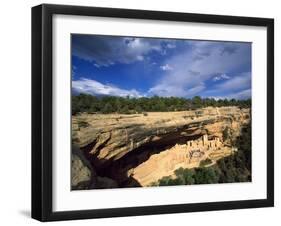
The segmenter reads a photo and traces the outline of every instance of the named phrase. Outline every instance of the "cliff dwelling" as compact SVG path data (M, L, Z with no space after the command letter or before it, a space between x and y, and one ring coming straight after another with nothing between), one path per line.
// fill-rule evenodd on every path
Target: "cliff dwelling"
M202 160L210 159L211 163L208 165L215 164L216 160L223 157L230 155L235 149L224 145L217 136L212 139L208 139L208 135L206 134L195 140L190 140L185 143L187 144L177 144L171 148L163 151L157 154L151 155L148 160L142 163L135 168L129 169L127 172L127 176L135 179L142 186L148 186L152 183L160 179L165 176L172 176L175 170L181 167L184 168L190 168L199 167Z
M138 114L134 115L118 115L114 114L104 115L81 115L74 119L73 126L73 133L74 140L91 165L91 182L100 180L102 184L97 188L127 187L148 186L162 178L168 176L174 177L174 171L180 168L185 168L206 167L214 165L220 159L231 155L237 151L228 138L224 137L224 133L230 134L232 140L239 135L243 126L249 123L249 110L232 107L227 107L223 108L206 108L201 110L203 113L199 116L196 111L192 111L168 113L150 113L147 115ZM79 120L86 122L84 126L79 128Z

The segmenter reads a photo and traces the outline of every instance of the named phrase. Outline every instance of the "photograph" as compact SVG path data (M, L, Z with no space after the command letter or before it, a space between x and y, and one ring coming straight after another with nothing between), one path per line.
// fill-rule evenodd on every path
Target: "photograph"
M43 4L32 7L32 48L31 54L32 98L31 209L31 217L40 221L54 221L152 215L270 207L274 205L274 18L254 17L220 12L209 14L184 12L141 9L68 5Z
M251 119L252 43L248 42L180 39L145 37L132 37L89 34L71 34L71 124L72 130L71 171L71 190L100 189L189 185L251 182Z

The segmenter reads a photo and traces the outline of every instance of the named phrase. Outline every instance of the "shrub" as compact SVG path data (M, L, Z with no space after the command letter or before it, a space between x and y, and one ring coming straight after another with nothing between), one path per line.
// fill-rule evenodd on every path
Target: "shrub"
M219 177L214 168L210 167L207 168L198 168L197 167L196 172L194 177L196 185L197 184L209 184L218 183L219 179Z
M212 163L212 160L208 158L207 159L200 161L200 167L203 167Z

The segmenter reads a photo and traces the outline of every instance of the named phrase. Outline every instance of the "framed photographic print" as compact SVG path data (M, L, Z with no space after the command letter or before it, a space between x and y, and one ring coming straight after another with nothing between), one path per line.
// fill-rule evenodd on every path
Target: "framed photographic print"
M152 11L43 4L32 8L32 217L41 221L47 221L126 216L246 208L269 207L274 205L274 45L274 19Z

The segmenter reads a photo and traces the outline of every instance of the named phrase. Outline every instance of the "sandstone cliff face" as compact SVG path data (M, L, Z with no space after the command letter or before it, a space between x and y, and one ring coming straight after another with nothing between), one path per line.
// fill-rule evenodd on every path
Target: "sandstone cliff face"
M249 109L240 109L236 107L232 107L212 108L211 107L193 111L173 112L156 112L144 114L125 115L115 114L83 114L73 117L72 121L73 141L76 144L90 156L92 155L97 161L95 161L96 167L99 167L106 163L118 160L127 154L143 146L154 142L155 144L168 143L177 143L178 140L184 139L188 140L195 136L199 136L205 134L218 137L223 141L223 132L226 127L231 131L232 138L240 134L241 126L249 121L250 115Z
M233 107L212 108L211 107L198 110L177 112L151 112L144 114L123 115L117 114L82 114L72 117L72 133L73 143L79 147L80 153L86 157L90 164L88 167L91 173L81 166L80 162L73 156L78 170L75 170L87 181L82 183L74 180L74 184L87 185L87 188L106 188L136 186L148 186L162 177L170 175L179 167L191 168L200 166L200 161L207 158L211 159L213 163L218 159L226 156L232 154L231 143L236 137L240 135L241 128L250 121L250 110ZM208 137L208 141L222 142L219 148L207 152L204 147L198 148L205 153L195 161L191 162L187 156L190 155L190 151L195 151L187 148L192 143L200 142L204 137Z
M105 177L99 177L91 164L85 157L83 152L75 145L74 144L72 148L71 165L71 184L72 190L90 189L101 188L114 188L118 187L118 184L113 180L109 178Z
M159 153L150 155L146 161L134 167L129 169L125 167L122 168L123 172L127 174L128 177L131 177L136 181L142 186L150 186L157 181L162 178L168 176L175 176L174 173L176 169L182 168L186 169L187 168L203 167L203 163L203 162L208 160L207 164L204 163L204 167L216 164L216 160L230 155L235 152L235 148L233 147L226 146L220 141L218 137L210 140L206 134L201 137L195 140L187 141L187 144L177 144L171 148L166 149ZM120 174L120 169L118 173Z
M86 189L90 187L93 182L94 184L93 180L95 179L95 173L89 162L84 156L77 146L73 145L72 149L71 164L71 185L73 190L80 189Z

